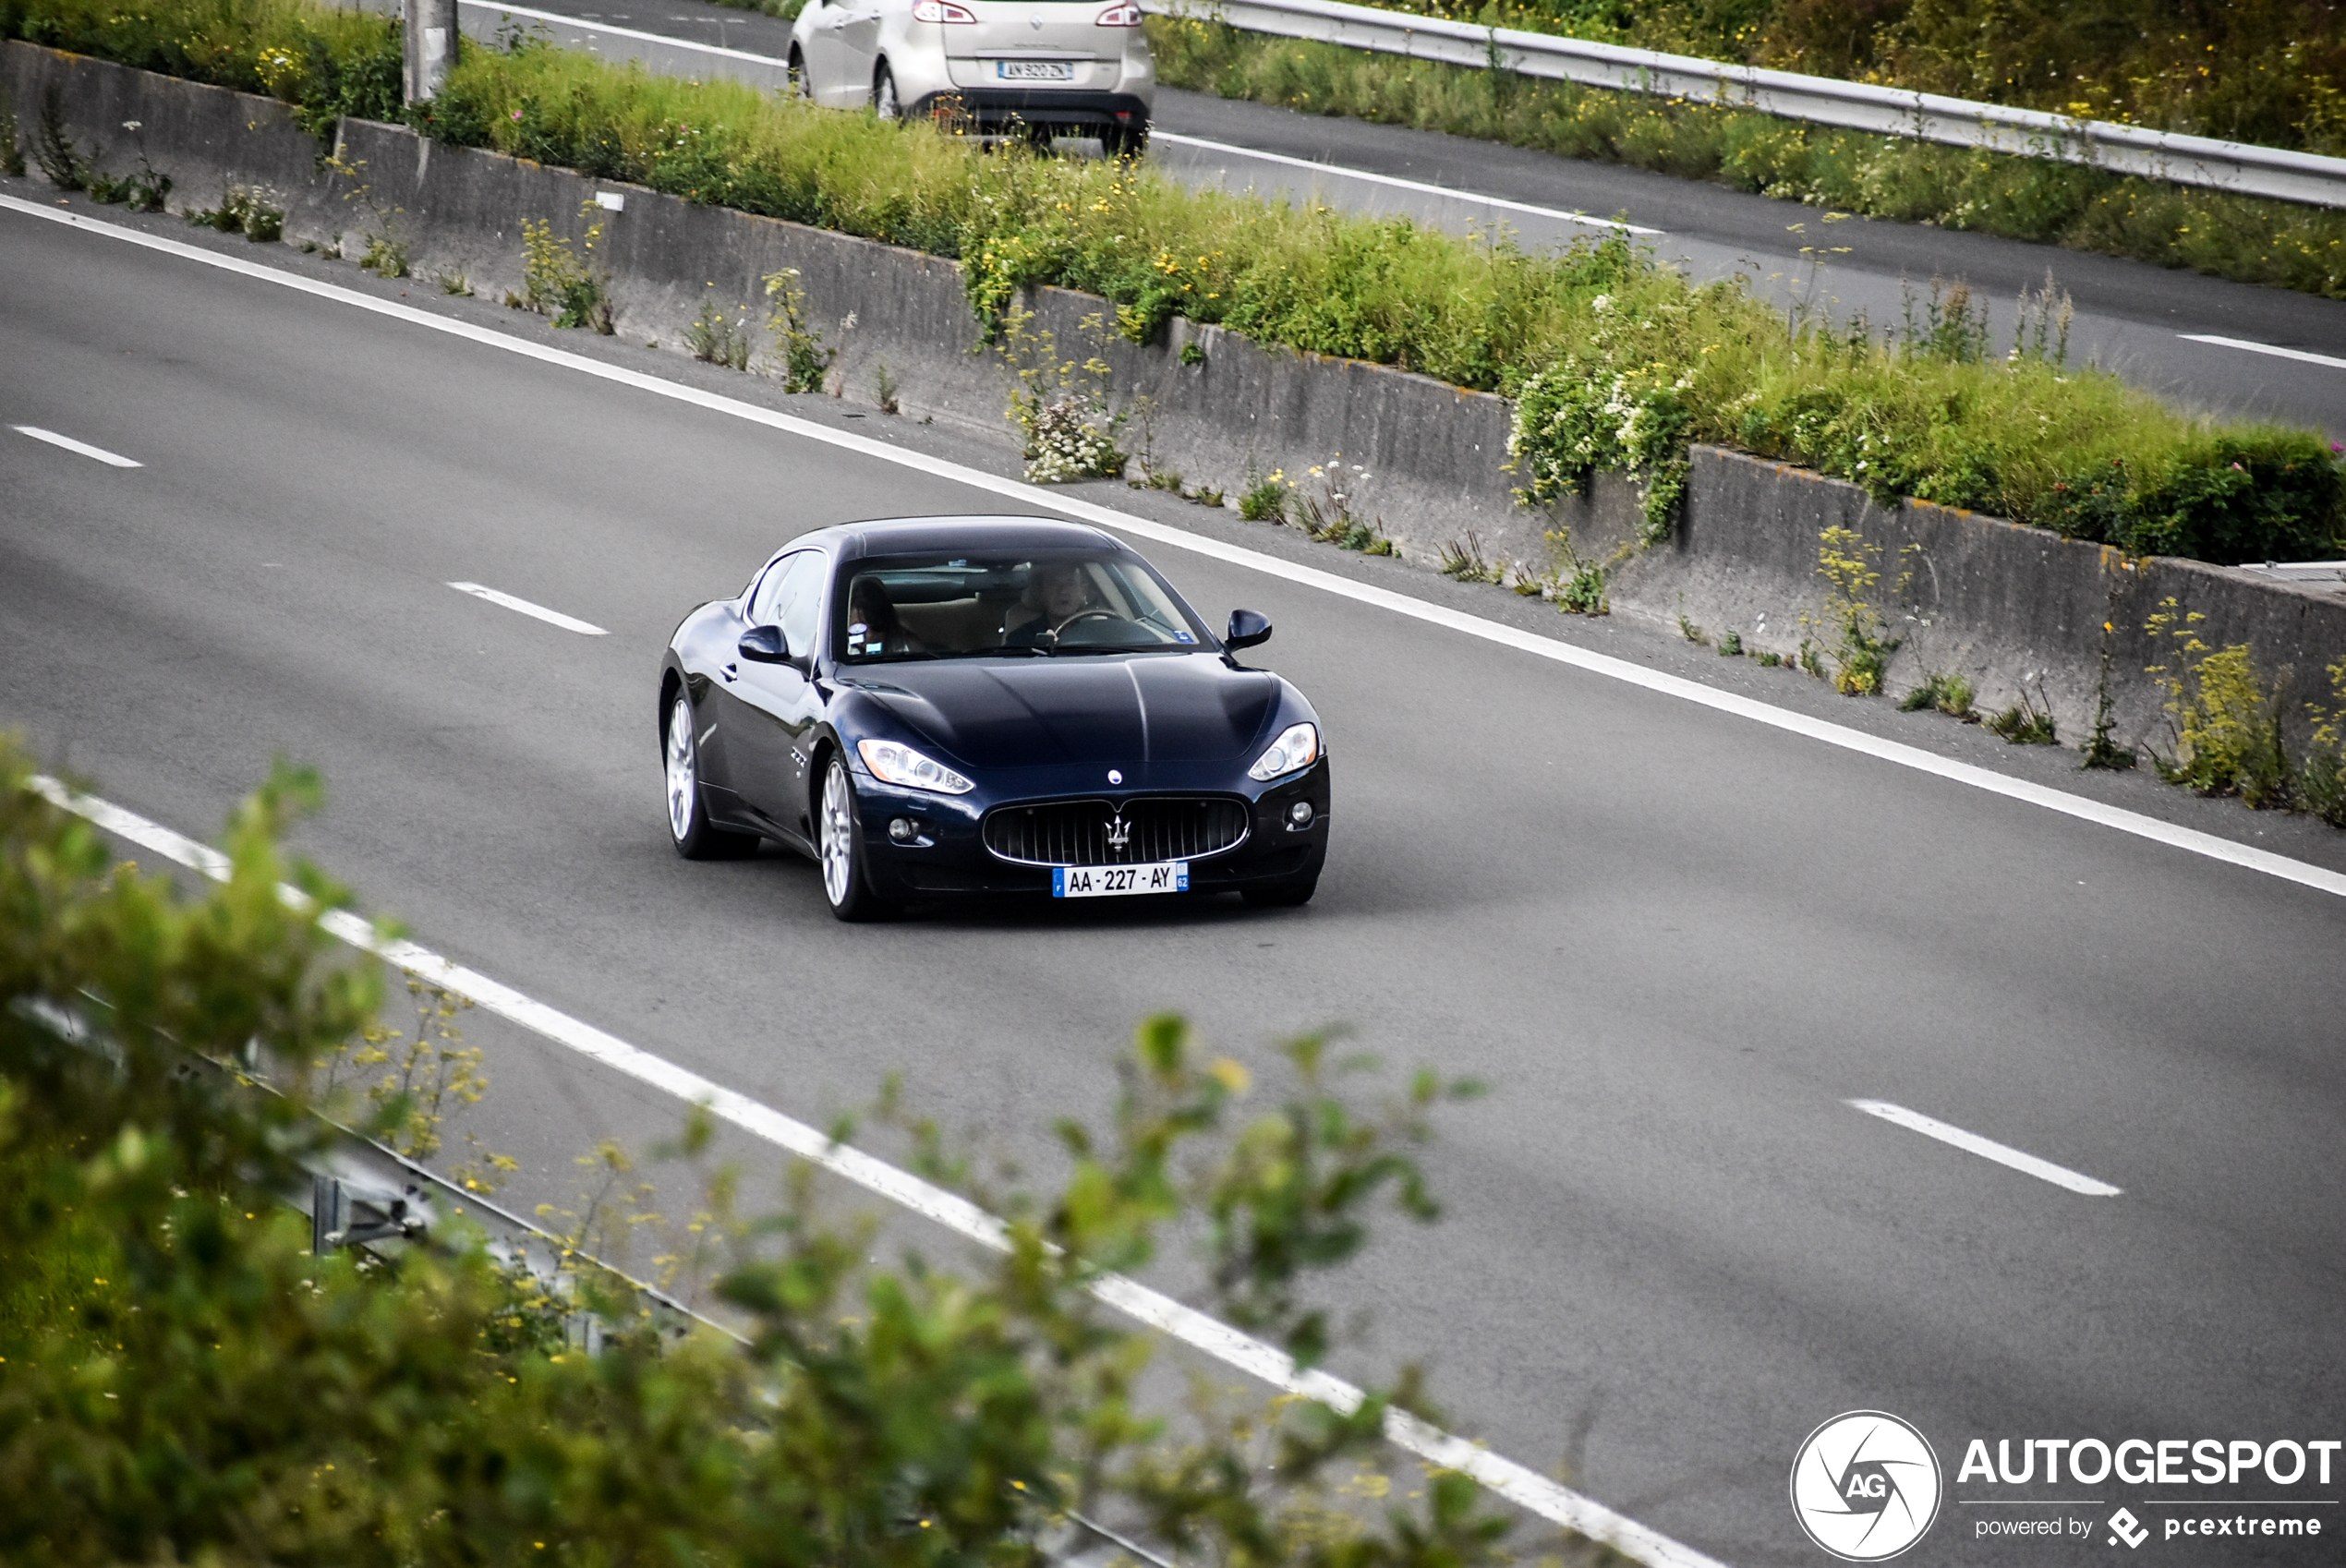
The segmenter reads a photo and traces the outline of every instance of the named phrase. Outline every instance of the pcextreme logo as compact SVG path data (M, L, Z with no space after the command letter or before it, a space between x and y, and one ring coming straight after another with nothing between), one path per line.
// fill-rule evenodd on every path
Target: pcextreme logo
M1823 1550L1846 1562L1871 1562L1893 1558L1918 1541L1935 1521L1942 1497L1941 1473L1935 1453L1919 1430L1900 1417L1878 1411L1856 1411L1835 1417L1817 1428L1799 1447L1793 1465L1790 1491L1795 1514L1805 1533Z

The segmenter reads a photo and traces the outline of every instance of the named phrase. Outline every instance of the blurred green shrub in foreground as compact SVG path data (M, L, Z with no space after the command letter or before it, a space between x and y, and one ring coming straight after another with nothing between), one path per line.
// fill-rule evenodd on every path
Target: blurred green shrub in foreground
M1348 1415L1289 1401L1239 1425L1165 1427L1132 1397L1154 1345L1084 1288L1099 1271L1147 1264L1168 1224L1203 1235L1209 1309L1312 1360L1326 1347L1325 1321L1298 1296L1304 1280L1352 1256L1381 1203L1424 1220L1433 1210L1409 1153L1447 1088L1422 1075L1366 1116L1341 1090L1352 1075L1309 1040L1291 1048L1294 1086L1281 1104L1242 1115L1243 1070L1198 1059L1178 1018L1143 1024L1109 1129L1061 1128L1073 1173L1058 1194L1009 1200L1005 1251L877 1265L869 1223L827 1220L807 1180L776 1217L744 1221L715 1177L708 1217L726 1255L714 1291L749 1345L711 1332L662 1349L605 1299L622 1327L599 1356L564 1348L557 1303L461 1239L384 1261L308 1255L307 1222L273 1201L319 1137L310 1066L367 1031L381 997L378 971L320 932L314 911L340 897L311 867L280 858L279 834L318 794L314 778L283 768L229 823L229 879L194 890L115 864L96 830L31 791L23 751L0 737L0 1560L18 1567L168 1562L229 1564L1018 1564L1037 1561L1036 1537L1070 1506L1095 1512L1184 1552L1226 1562L1453 1568L1495 1560L1505 1527L1463 1477L1444 1472L1382 1517L1331 1513L1316 1485L1333 1460L1373 1450L1388 1394ZM944 1176L934 1131L916 1129L922 1164ZM278 896L287 878L316 900L306 912ZM377 1104L384 1128L410 1107Z

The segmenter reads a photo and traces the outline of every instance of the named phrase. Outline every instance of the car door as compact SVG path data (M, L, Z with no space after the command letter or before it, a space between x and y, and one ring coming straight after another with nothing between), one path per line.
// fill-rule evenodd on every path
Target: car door
M843 0L807 0L804 50L808 94L818 103L839 107L842 102L844 75L841 37L849 18L850 5Z
M841 73L840 103L853 108L869 101L877 64L880 33L886 0L832 0L835 6L844 12L845 19L838 33L840 54L837 61Z
M723 671L728 780L749 809L792 837L808 838L806 752L821 712L821 696L810 678L829 571L826 558L808 549L784 558L766 573L751 601L750 624L779 626L792 662L771 664L739 658Z

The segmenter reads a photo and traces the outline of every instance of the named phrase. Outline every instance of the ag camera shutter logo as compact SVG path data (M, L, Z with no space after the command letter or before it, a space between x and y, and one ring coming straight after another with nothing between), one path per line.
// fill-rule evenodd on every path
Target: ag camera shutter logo
M1816 1546L1844 1562L1874 1562L1895 1557L1921 1538L1934 1521L1942 1499L1942 1477L1935 1453L1919 1430L1897 1417L1876 1411L1856 1411L1838 1416L1818 1427L1800 1446L1794 1462L1790 1488L1795 1517Z

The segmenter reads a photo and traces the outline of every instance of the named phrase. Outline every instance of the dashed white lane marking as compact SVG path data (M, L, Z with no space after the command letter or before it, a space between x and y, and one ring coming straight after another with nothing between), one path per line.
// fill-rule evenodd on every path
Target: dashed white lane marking
M2080 1194L2098 1197L2121 1195L2121 1188L1892 1103L1868 1100L1852 1100L1845 1102L1854 1108Z
M2186 341L2227 347L2335 368L2346 369L2346 359L2297 349L2217 335L2202 334L2177 334Z
M1179 134L1153 130L1151 139L1171 145L1206 150L1221 155L1294 167L1319 174L1568 223L1578 225L1646 236L1660 236L1663 231L1614 220L1598 219L1581 213L1516 201L1466 189L1441 186Z
M526 6L497 4L490 0L457 0L461 6L560 25L588 34L608 34L710 55L724 57L786 71L787 61L752 53L612 25Z
M606 629L518 597L475 583L457 581L446 585L456 590L578 633L596 636L608 635Z
M2344 899L2346 874L1933 754L1546 636L1082 500L711 392L264 265L2 194L0 207L395 320L1007 498L1042 512L1083 521L1399 615L1912 770Z
M966 1200L828 1137L815 1128L409 941L385 937L369 922L347 911L329 911L319 921L331 935L562 1045L684 1102L977 1243L998 1249L1005 1246L1003 1222ZM1467 1473L1490 1490L1540 1516L1600 1541L1655 1568L1723 1568L1710 1558L1518 1464L1398 1411L1385 1419L1388 1440L1429 1463ZM1361 1390L1317 1369L1300 1371L1284 1353L1193 1309L1119 1275L1106 1274L1090 1287L1100 1299L1129 1316L1282 1390L1349 1413L1362 1403ZM216 880L226 880L230 865L221 851L101 798L77 794L53 777L35 776L30 785L40 795L111 833ZM280 895L295 910L311 908L308 895L281 885Z
M21 425L13 427L18 432L30 438L119 468L137 468L144 466L139 462L42 428Z

